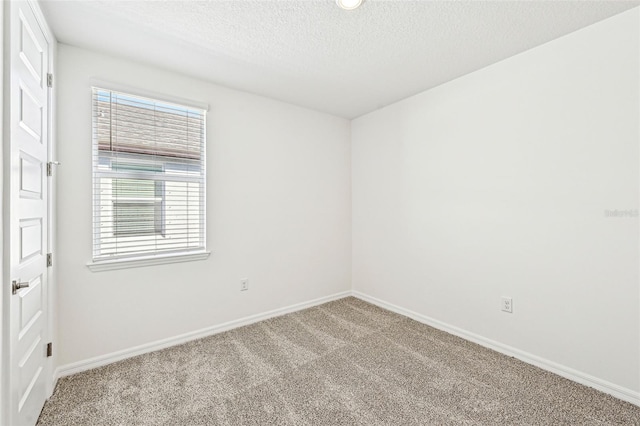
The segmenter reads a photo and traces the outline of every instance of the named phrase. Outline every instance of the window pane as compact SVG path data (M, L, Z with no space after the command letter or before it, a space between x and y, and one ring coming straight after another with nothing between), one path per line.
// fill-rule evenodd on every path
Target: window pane
M204 182L204 128L205 112L145 98L94 88L93 95L94 217L94 260L142 256L205 249L204 229L205 205Z
M158 217L160 210L159 202L136 202L114 201L114 235L137 235L154 234L162 231L158 228L161 223Z
M114 196L120 199L125 198L135 198L133 199L147 198L153 200L156 196L156 182L152 180L134 179L113 179L114 189Z

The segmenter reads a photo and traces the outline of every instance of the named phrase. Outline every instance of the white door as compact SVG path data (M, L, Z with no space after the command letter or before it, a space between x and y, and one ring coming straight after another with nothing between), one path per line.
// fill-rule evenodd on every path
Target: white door
M8 206L5 210L5 235L9 245L5 260L10 282L4 296L9 298L9 340L8 345L9 369L9 424L14 425L35 425L47 396L48 382L52 379L47 361L48 325L48 278L47 273L48 199L47 170L49 135L48 109L49 93L47 78L49 67L49 43L38 23L31 2L6 2L9 27L9 86L5 95L9 95L9 137L7 141L9 149L4 151L9 158L5 165L5 178Z

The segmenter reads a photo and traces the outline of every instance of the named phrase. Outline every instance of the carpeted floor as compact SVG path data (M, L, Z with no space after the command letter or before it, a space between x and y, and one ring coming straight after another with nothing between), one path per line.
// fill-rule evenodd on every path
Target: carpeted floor
M529 365L354 298L350 297L308 309L61 379L52 398L46 403L38 425L437 425L554 425L640 425L640 408Z

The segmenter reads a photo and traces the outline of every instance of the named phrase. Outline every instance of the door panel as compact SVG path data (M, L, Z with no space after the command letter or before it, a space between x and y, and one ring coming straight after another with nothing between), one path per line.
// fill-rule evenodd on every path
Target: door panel
M20 173L21 179L20 186L21 196L29 198L33 198L42 199L42 186L44 170L44 163L37 159L32 157L25 153L21 152L20 155Z
M20 324L19 339L22 339L25 334L30 330L32 324L35 324L43 312L42 278L40 276L30 281L30 287L19 295L20 301L19 306L20 314L19 312Z
M20 126L36 140L41 143L43 123L43 106L36 100L34 95L31 94L27 88L20 86Z
M20 57L28 69L36 80L42 80L43 76L43 69L45 64L42 45L38 40L36 34L39 30L39 28L33 28L33 20L27 20L23 12L19 10L20 40Z
M10 134L10 163L5 176L9 183L9 209L5 210L9 217L9 272L11 281L21 282L24 287L9 295L9 322L10 334L9 351L10 373L10 425L35 425L46 398L47 378L46 345L48 337L47 311L48 301L48 280L46 258L48 227L48 188L45 171L48 158L48 120L49 91L46 82L50 51L47 39L39 25L29 2L8 2L10 22L10 82L9 86Z
M29 261L33 256L42 255L43 250L42 237L43 237L41 219L29 219L27 220L21 220L19 225L20 229L20 257L19 261L22 263Z

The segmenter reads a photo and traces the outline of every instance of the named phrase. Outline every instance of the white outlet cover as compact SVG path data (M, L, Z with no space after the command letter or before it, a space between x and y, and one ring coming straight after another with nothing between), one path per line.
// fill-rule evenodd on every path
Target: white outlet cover
M501 302L501 310L505 312L512 313L513 311L513 303L512 298L508 297L502 297Z

